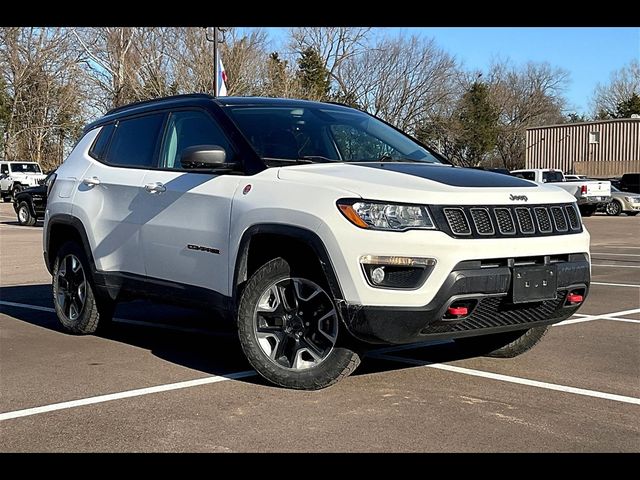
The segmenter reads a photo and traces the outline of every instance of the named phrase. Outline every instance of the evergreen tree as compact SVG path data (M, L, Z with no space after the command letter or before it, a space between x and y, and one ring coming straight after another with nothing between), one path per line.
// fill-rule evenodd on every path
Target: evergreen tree
M484 158L490 152L495 148L498 134L498 125L499 111L491 100L489 91L486 85L480 82L475 82L463 96L459 104L457 119L459 126L459 133L457 137L457 149L460 153L461 161L467 165L478 165Z
M310 47L302 52L298 62L298 77L300 81L303 96L308 99L315 100L325 100L328 98L330 87L329 73L325 67L322 59L316 50Z
M615 118L630 118L634 114L640 114L640 96L634 92L629 98L618 103L614 117Z

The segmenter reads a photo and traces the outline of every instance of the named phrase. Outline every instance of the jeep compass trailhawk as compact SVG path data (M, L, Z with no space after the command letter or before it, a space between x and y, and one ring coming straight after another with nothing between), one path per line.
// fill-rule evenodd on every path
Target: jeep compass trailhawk
M193 93L119 107L86 127L82 138L50 183L43 242L45 260L53 279L53 295L58 319L70 333L90 334L110 320L116 302L141 297L206 306L234 320L245 355L258 372L273 383L290 388L317 389L330 385L354 371L367 345L407 343L437 338L454 340L464 352L512 358L535 346L550 326L571 316L584 301L590 284L589 239L572 196L560 189L497 173L454 167L442 156L372 115L340 105L288 99L213 97Z

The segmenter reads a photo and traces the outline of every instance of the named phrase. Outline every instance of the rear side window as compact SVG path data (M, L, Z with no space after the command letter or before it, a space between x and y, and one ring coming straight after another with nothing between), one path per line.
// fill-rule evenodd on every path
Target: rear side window
M558 182L562 182L563 180L563 176L561 172L555 171L546 171L548 172L543 172L543 182L551 182L553 183Z
M90 155L94 158L101 161L105 161L106 152L114 130L115 130L115 124L109 124L104 126L103 126L100 132L94 142L89 152Z
M137 167L149 167L154 166L157 141L163 124L164 114L160 113L119 121L116 127L106 157L106 162L111 165Z
M0 173L3 174L9 174L9 169L7 164L2 164L0 168Z

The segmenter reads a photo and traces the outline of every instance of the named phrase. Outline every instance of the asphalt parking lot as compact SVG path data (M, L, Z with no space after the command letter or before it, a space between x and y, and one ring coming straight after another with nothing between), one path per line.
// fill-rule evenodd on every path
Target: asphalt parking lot
M251 371L230 328L213 325L205 313L138 302L118 306L114 327L102 336L76 337L60 331L52 307L49 275L42 261L41 227L19 227L10 204L0 204L0 452L137 452L142 451L215 452L638 452L640 446L640 218L595 216L584 220L592 236L593 284L587 303L572 319L553 327L538 347L515 359L460 358L450 343L378 349L369 354L355 374L332 387L318 392L289 391L268 385Z

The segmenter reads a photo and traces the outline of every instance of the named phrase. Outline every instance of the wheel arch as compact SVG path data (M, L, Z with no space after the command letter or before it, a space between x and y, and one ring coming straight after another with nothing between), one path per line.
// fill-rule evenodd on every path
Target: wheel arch
M314 255L318 262L326 279L332 295L335 300L339 301L344 298L336 273L327 249L321 238L314 232L305 228L288 225L264 223L253 225L246 230L241 237L233 271L232 297L233 305L237 305L242 286L249 278L257 265L252 265L252 256L257 255L257 260L267 260L292 253L292 247L306 249ZM254 242L258 239L267 240L266 244L261 248ZM268 247L277 246L272 250L268 250Z
M96 269L95 264L87 234L83 224L78 218L68 214L56 214L51 216L47 224L46 239L45 261L47 268L50 273L53 271L53 265L57 251L67 240L75 240L83 247L86 257L89 261L92 274Z

